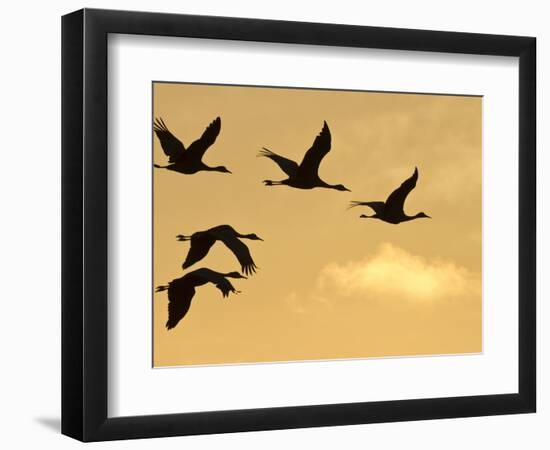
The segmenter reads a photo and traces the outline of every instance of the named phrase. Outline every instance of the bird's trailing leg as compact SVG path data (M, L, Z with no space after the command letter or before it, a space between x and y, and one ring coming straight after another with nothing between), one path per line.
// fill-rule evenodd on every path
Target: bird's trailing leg
M155 169L156 168L165 169L169 167L170 166L161 166L157 164L154 164Z
M370 216L363 214L358 217L360 218L372 218L375 216Z
M283 185L282 181L264 180L263 181L264 185L267 186L272 186Z
M178 241L187 241L191 240L191 236L179 235L177 235L176 238Z
M156 287L155 292L161 292L167 290L168 290L169 286L167 285L161 285Z

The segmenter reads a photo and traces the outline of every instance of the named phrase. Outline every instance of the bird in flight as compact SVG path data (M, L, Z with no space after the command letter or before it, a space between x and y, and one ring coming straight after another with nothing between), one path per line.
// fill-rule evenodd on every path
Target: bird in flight
M404 204L407 197L411 191L415 188L418 178L418 170L416 167L413 175L405 181L389 195L385 202L379 201L369 201L365 202L357 201L351 201L350 208L358 206L369 206L376 214L369 216L363 214L359 218L373 218L381 220L388 223L395 224L420 218L431 218L426 213L420 212L413 216L409 216L404 213Z
M182 266L185 269L203 259L207 254L216 241L221 241L235 255L242 267L242 272L246 275L251 275L256 271L257 267L252 258L249 249L240 239L258 240L263 241L260 237L253 233L249 234L243 234L239 233L229 225L220 225L204 231L198 231L189 236L181 235L176 236L178 241L190 241L191 245L186 258Z
M168 158L169 165L164 166L153 164L157 168L162 168L184 174L193 174L202 171L214 171L226 173L232 173L224 166L209 167L202 160L206 151L212 146L220 132L221 126L221 120L218 116L205 130L200 138L196 140L186 149L183 143L172 133L168 129L162 118L155 119L153 129L161 144L162 149Z
M289 178L280 181L264 180L263 183L267 186L285 185L300 189L310 189L318 187L333 189L340 191L351 191L342 184L332 185L328 184L319 177L318 172L319 166L323 158L327 155L331 148L331 135L326 120L321 131L314 141L311 147L306 153L302 161L299 165L294 161L279 155L264 147L257 156L267 157L274 161Z
M231 292L236 294L239 293L227 278L247 278L238 272L220 273L207 268L200 268L168 283L157 287L155 292L168 291L168 319L165 326L169 330L175 327L185 316L188 312L197 287L210 283L214 284L221 292L224 298L229 296Z

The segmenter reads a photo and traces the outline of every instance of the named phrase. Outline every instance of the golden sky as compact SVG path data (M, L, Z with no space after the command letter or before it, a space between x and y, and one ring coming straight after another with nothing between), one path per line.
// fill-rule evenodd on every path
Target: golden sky
M187 316L172 330L166 331L167 293L154 293L153 366L264 362L481 352L482 348L481 249L481 122L482 98L474 97L365 92L154 83L153 111L186 146L199 137L210 122L219 115L222 122L220 135L203 159L210 166L226 165L234 174L204 172L188 175L154 169L154 250L153 273L155 286L183 276L181 267L190 243L176 241L175 237L227 223L242 233L257 233L264 241L246 241L260 270L246 280L231 280L241 294L224 299L212 284L199 287ZM260 182L265 179L281 180L287 177L272 160L255 157L264 146L299 163L326 119L332 135L332 150L321 163L319 174L328 184L345 184L352 193L325 189L299 190L284 186L266 187ZM405 212L412 215L422 210L432 217L395 225L357 218L361 213L372 214L368 207L346 210L350 200L383 200L411 174L417 165L420 180L405 202ZM241 269L231 252L218 241L204 259L187 270L207 267L224 273ZM156 136L153 141L153 162L163 165L168 161Z

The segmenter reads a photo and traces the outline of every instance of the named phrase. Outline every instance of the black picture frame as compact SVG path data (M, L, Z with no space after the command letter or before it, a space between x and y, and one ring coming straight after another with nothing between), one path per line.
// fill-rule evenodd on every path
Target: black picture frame
M93 441L308 427L447 418L535 412L536 404L536 60L536 38L527 37L402 29L235 18L84 9L62 17L62 433L83 441ZM107 342L107 197L107 38L109 33L200 38L436 52L519 57L519 290L517 294L519 310L519 392L506 394L254 409L108 418Z

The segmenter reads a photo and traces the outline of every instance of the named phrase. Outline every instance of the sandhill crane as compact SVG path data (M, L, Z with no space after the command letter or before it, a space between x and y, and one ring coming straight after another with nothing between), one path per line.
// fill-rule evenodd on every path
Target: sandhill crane
M190 236L180 235L176 236L179 241L191 241L191 245L186 258L182 266L185 269L203 259L208 253L210 249L214 244L218 240L224 243L226 247L230 249L236 257L241 265L242 271L245 275L250 275L256 271L257 267L252 258L248 247L239 239L263 240L254 233L248 234L241 234L228 225L220 225L204 231L195 232Z
M379 201L372 201L368 202L354 201L351 202L350 208L357 206L368 206L376 212L373 216L361 215L360 218L375 218L390 223L395 224L420 218L431 218L426 213L420 212L413 216L409 216L404 213L404 203L408 195L415 188L418 177L418 170L415 166L415 170L412 176L406 180L396 189L391 193L385 202Z
M310 189L318 187L333 189L341 191L351 191L342 184L332 185L328 184L319 177L318 172L319 166L322 160L331 149L331 135L326 120L320 133L315 139L311 147L306 153L300 165L294 161L279 155L264 147L258 155L269 158L275 162L288 175L287 179L279 181L265 180L263 181L266 186L285 185L300 189Z
M230 292L239 293L229 281L227 278L246 278L238 272L220 273L207 268L200 268L168 283L169 284L156 287L156 292L168 291L168 297L169 301L168 308L168 319L165 326L169 330L175 327L185 316L190 308L191 302L195 294L195 288L208 283L214 284L222 293L223 297L228 297Z
M195 141L186 149L181 141L173 134L168 129L162 118L155 119L154 125L153 129L160 141L163 151L169 158L169 165L165 166L154 164L154 167L166 169L184 174L193 174L202 171L214 171L228 173L232 173L224 166L209 167L201 160L208 149L215 141L221 129L221 120L218 116L205 130L200 138Z

